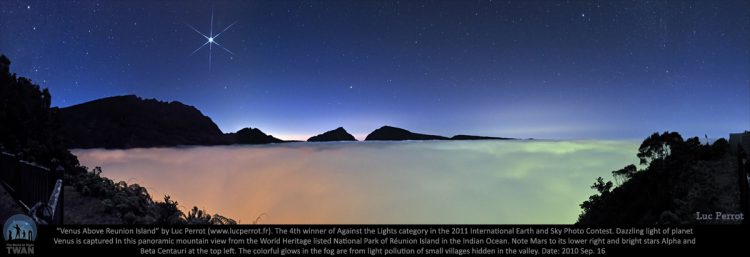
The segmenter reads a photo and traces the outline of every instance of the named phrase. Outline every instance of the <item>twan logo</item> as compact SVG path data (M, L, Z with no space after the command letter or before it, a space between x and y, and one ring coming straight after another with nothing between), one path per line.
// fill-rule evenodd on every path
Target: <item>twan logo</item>
M33 242L35 241L37 234L37 230L35 222L28 216L22 214L18 214L9 218L5 223L3 227L3 233L6 244L7 253L16 255L25 254L34 254L34 246Z

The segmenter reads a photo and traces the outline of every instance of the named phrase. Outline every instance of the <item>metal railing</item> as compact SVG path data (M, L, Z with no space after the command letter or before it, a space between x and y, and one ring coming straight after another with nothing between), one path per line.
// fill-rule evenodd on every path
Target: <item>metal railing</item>
M742 146L738 145L738 150L736 154L737 158L738 174L738 180L740 191L740 205L741 211L745 217L742 222L746 224L750 223L747 218L750 213L750 192L749 183L750 183L748 175L750 174L750 163L747 154Z
M44 224L62 224L63 218L63 168L59 167L53 171L37 164L19 160L15 155L8 153L0 152L0 182L7 190L10 195L24 208L27 213L39 223Z

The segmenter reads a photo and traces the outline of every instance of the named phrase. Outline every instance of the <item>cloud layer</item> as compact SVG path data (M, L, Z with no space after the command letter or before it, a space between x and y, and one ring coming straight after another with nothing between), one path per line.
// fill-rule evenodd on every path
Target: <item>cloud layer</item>
M573 223L580 212L579 204L594 192L589 187L598 175L609 179L611 171L636 162L637 143L629 141L444 141L422 142L404 142L295 143L259 146L231 146L113 150L74 150L83 165L102 167L106 177L144 185L156 199L167 193L185 208L193 205L249 223L265 212L260 223L415 223L422 224L445 223L518 223L524 224Z

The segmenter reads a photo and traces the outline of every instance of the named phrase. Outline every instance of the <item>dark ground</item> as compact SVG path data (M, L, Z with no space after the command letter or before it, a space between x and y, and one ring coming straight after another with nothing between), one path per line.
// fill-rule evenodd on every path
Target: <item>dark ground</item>
M23 210L13 198L8 193L3 186L0 186L0 220L0 224L4 224L7 219L16 214L24 214Z
M82 195L72 187L66 186L64 190L64 224L123 224L122 220L112 214L107 213L105 210L105 206L100 199Z

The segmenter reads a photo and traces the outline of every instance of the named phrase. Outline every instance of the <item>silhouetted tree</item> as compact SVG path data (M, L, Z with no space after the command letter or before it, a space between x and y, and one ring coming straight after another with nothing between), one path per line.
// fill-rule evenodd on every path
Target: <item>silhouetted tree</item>
M184 218L184 223L191 225L203 224L216 225L223 225L238 224L233 220L220 215L216 214L212 216L204 210L200 210L197 206L194 206L188 213Z
M618 184L619 185L623 183L633 177L637 171L637 169L635 165L631 164L619 170L614 171L612 172L613 176Z
M613 185L611 181L608 181L605 183L602 177L598 177L595 183L590 187L596 190L598 194L591 195L588 200L584 201L580 206L583 211L579 218L579 221L584 220L588 217L595 216L592 214L599 213L603 202L607 198Z
M730 146L727 140L723 138L721 138L717 140L710 146L710 156L713 157L724 156L722 155L726 154L730 147Z
M596 182L590 187L593 189L597 190L600 194L609 193L613 185L611 181L608 181L605 183L602 177L598 177Z
M672 147L683 142L683 139L679 133L675 132L665 132L661 134L654 133L643 141L639 148L639 151L637 155L642 165L648 164L655 160L662 160L668 156L671 152Z
M178 202L171 200L170 196L166 195L165 194L163 202L156 203L157 211L158 213L156 223L159 224L179 224L181 221L181 217L183 214L178 208Z

